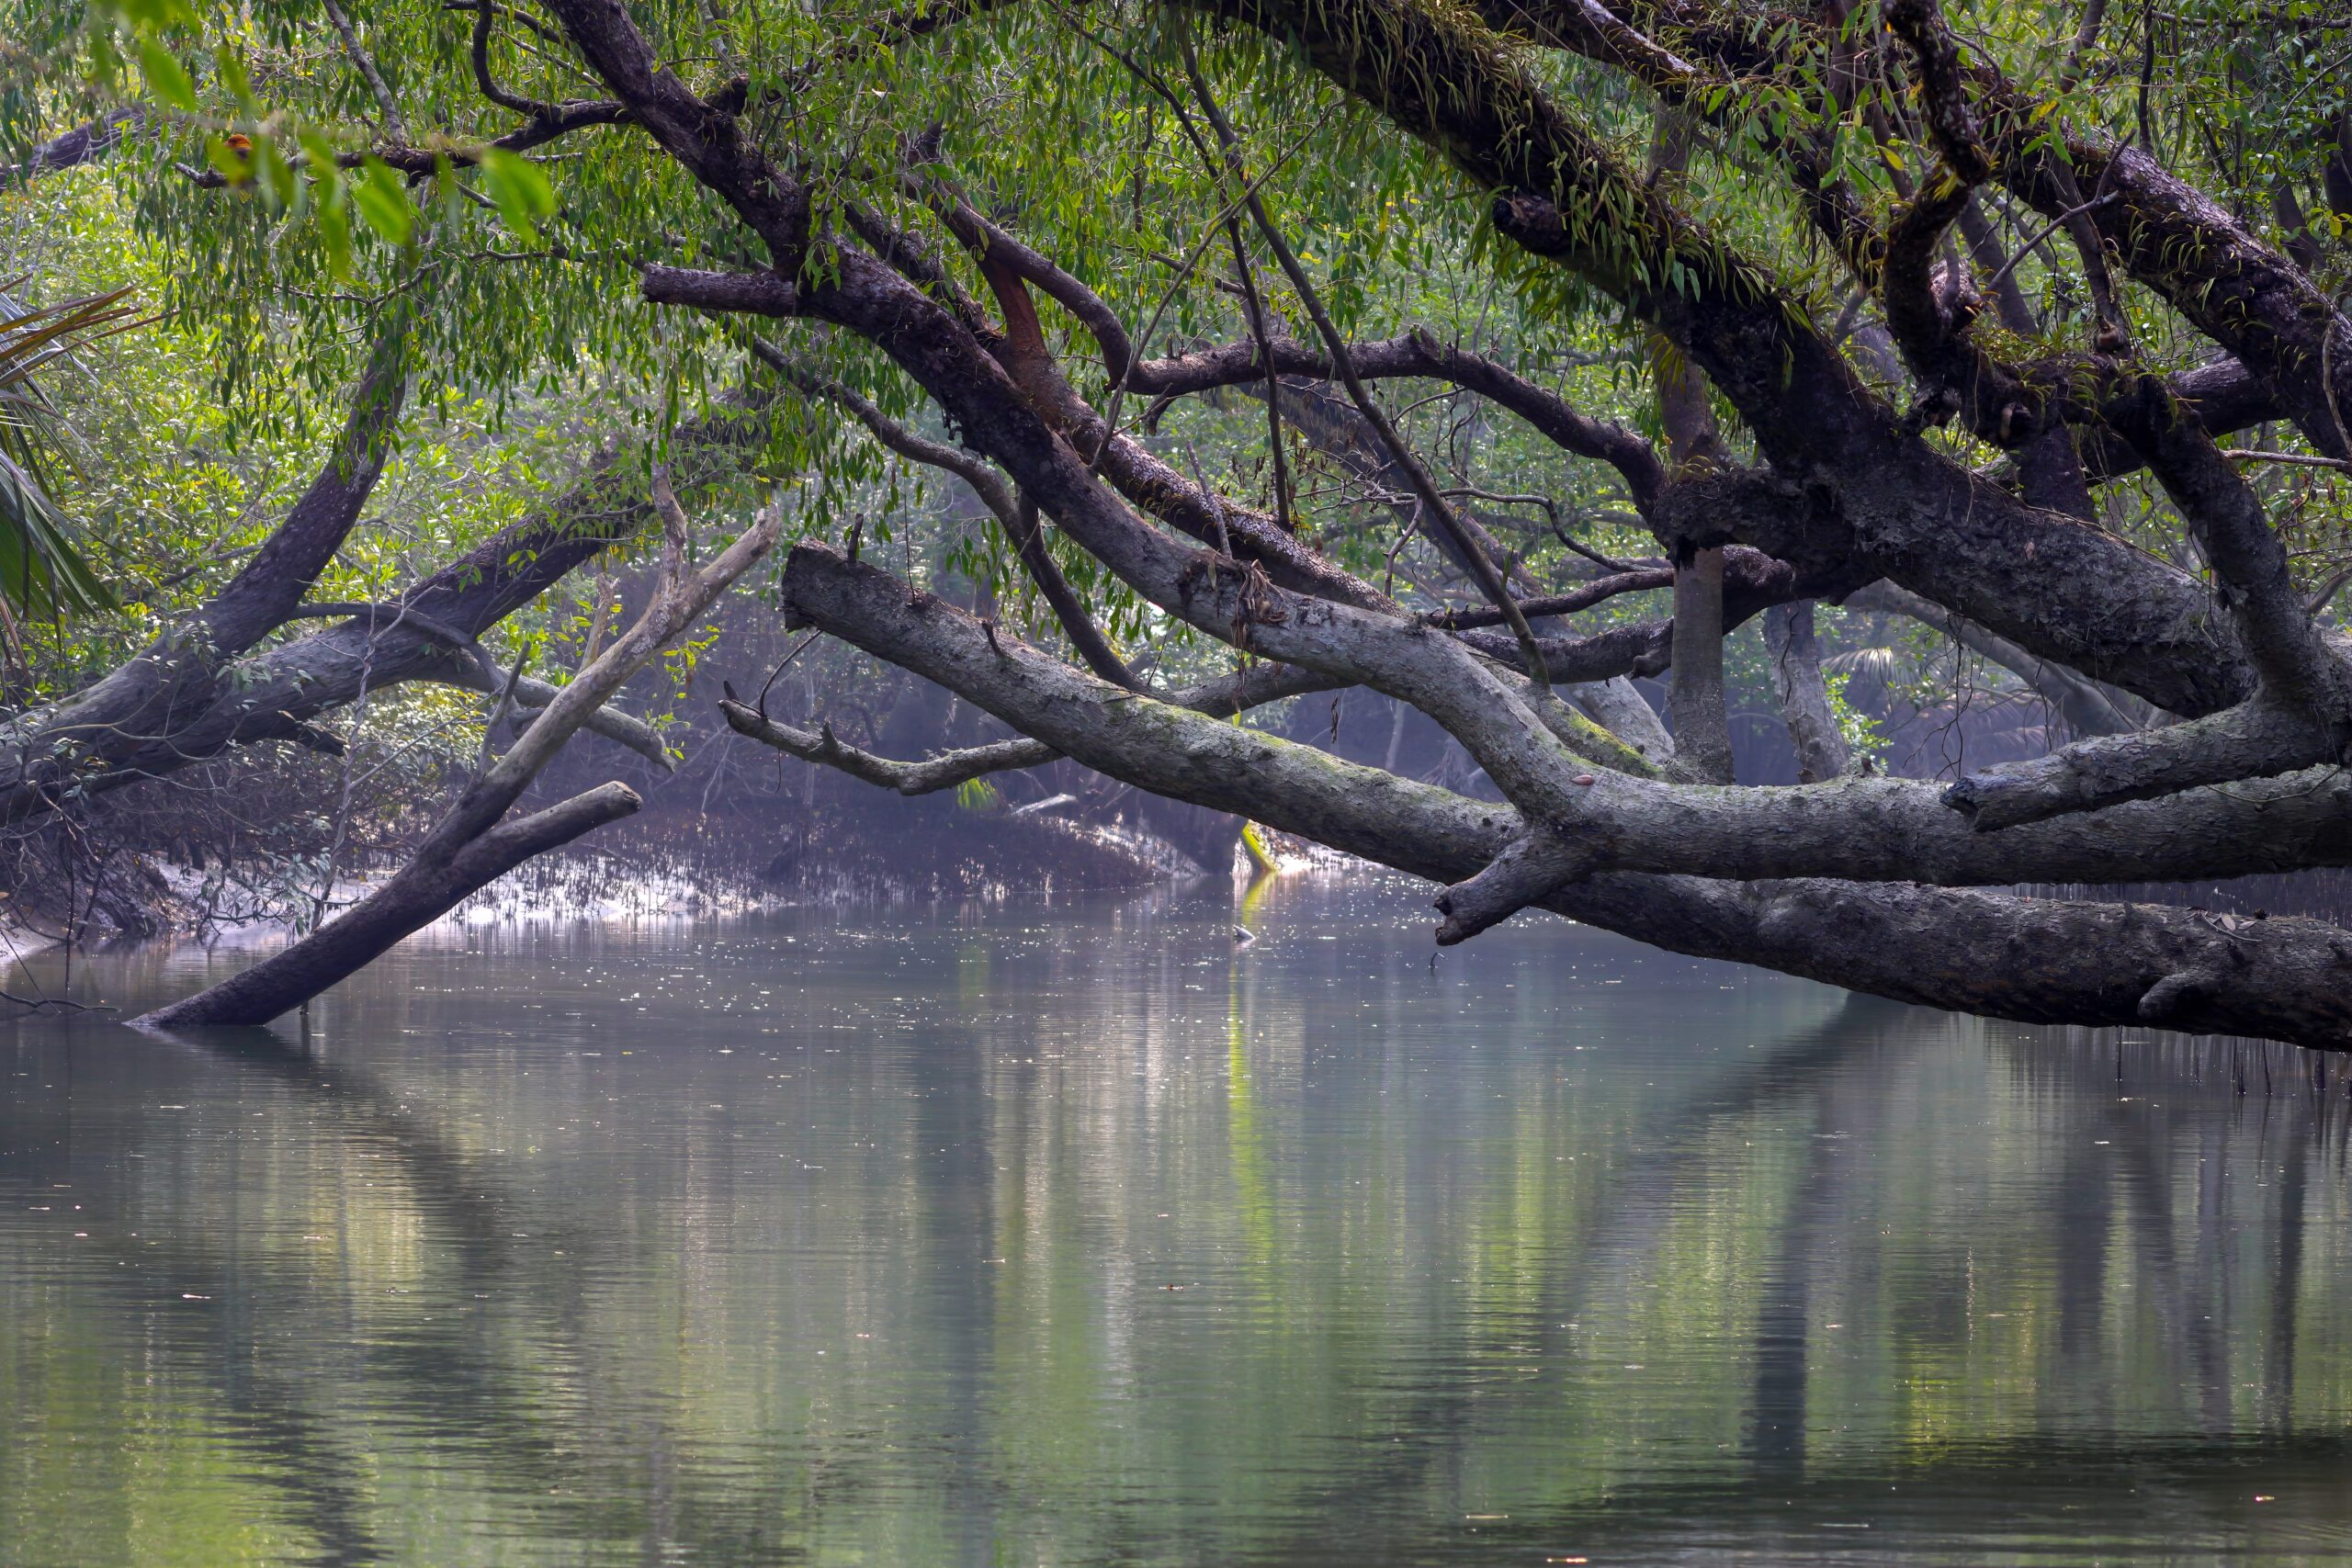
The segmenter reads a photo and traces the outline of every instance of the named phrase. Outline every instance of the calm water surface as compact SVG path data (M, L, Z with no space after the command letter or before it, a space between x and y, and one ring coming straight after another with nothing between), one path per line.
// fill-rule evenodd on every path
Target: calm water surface
M693 927L483 931L411 945L290 1026L196 1043L153 1042L98 1018L15 1024L0 1055L0 1563L817 1564L2352 1562L2352 1252L2344 1080L2299 1055L1987 1025L1664 956L1555 921L1516 922L1430 964L1425 892L1362 884L1292 883L1247 911L1262 941L1232 952L1226 890L1133 901L799 915ZM244 961L199 953L81 958L74 987L133 1009Z

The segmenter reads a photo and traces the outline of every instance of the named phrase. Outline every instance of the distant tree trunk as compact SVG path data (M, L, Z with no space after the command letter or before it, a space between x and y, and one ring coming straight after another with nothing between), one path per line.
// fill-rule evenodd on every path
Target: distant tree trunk
M1797 757L1801 783L1819 783L1843 776L1850 763L1849 750L1835 716L1822 668L1811 601L1768 609L1764 620L1764 634L1776 692Z
M1699 782L1729 784L1735 777L1723 668L1724 563L1723 548L1711 546L1676 550L1668 705L1673 720L1676 757L1684 773ZM1703 378L1685 356L1661 337L1652 343L1660 418L1677 473L1696 473L1728 461ZM1691 131L1690 120L1679 111L1662 110L1656 119L1649 164L1651 178L1667 189L1678 186L1687 168Z
M1717 547L1693 551L1690 560L1677 565L1674 592L1673 662L1670 671L1670 702L1677 759L1693 776L1704 782L1731 783L1734 777L1723 669L1723 551Z

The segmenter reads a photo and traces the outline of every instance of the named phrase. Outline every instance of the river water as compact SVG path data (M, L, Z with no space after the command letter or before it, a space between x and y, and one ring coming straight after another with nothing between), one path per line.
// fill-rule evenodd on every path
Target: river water
M2345 1079L2293 1052L1984 1024L1657 953L1553 919L1521 919L1430 964L1425 891L1366 881L1294 879L1239 911L1261 939L1237 952L1227 892L913 910L828 910L697 925L478 929L414 942L294 1023L196 1043L150 1040L96 1015L14 1024L0 1056L0 1562L572 1564L2338 1562L2352 1560L2352 1233ZM191 952L78 957L74 994L135 1009L247 960Z

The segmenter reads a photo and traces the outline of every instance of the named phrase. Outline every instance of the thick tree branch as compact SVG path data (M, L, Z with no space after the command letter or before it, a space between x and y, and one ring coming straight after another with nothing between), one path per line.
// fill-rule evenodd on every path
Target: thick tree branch
M2000 765L1954 782L1943 799L1982 832L2199 788L2294 773L2329 757L2328 737L2301 715L2258 702L2146 734L2096 736L2030 761Z
M23 163L0 166L0 187L95 161L145 129L151 113L142 103L116 107L34 148Z
M774 273L726 273L649 264L639 269L641 295L649 303L684 306L711 311L788 318L803 314L797 289Z
M729 108L697 96L658 59L619 0L545 0L545 6L631 119L645 129L673 158L730 207L765 244L779 280L797 276L806 255L812 216L807 186L774 164Z
M1753 880L1814 875L1961 886L2199 878L2352 859L2352 819L2342 813L2352 782L2318 772L2063 817L1995 835L1972 831L1928 781L1850 777L1823 785L1745 788L1664 784L1605 771L1562 777L1577 807L1533 814L1605 869ZM783 585L787 615L940 683L1026 734L1099 771L1193 803L1242 813L1293 783L1323 779L1324 754L1113 687L980 624L941 600L910 595L895 578L818 545L800 545L788 557ZM1374 800L1399 783L1380 771L1346 764L1346 778ZM2153 735L2131 742L2152 750Z
M1621 425L1578 413L1566 400L1490 359L1441 341L1422 328L1394 338L1350 344L1348 354L1360 377L1367 381L1408 377L1443 380L1474 391L1518 416L1566 452L1609 464L1619 470L1638 507L1645 507L1665 483L1665 467L1648 443ZM1164 399L1264 379L1265 370L1254 341L1246 340L1135 365L1128 384L1132 389ZM1274 369L1281 375L1327 381L1335 378L1329 354L1288 337L1276 337L1269 344Z
M1133 341L1117 315L1099 295L1057 264L978 212L967 201L931 180L910 175L917 194L933 207L954 236L976 258L1010 272L1054 299L1085 326L1099 345L1103 367L1112 385L1118 385L1136 361Z
M2114 254L2132 277L2150 288L2245 367L2315 447L2333 457L2352 457L2343 411L2352 406L2352 334L2326 296L2291 259L2265 243L2226 209L2170 172L2144 149L2100 136L2070 134L2062 150L2050 145L2047 106L2018 91L1980 62L1973 69L2000 181L2036 209L2054 218L2084 205L2085 186L2108 197L2071 220L2088 231L2086 255Z
M1471 938L1590 874L1595 858L1590 847L1567 840L1539 825L1510 842L1474 875L1444 888L1433 903L1443 918L1434 933L1439 946L1453 945Z
M2338 754L2352 737L2352 703L2341 655L2327 645L2291 580L2286 550L2268 525L2258 497L2200 427L2172 401L2161 379L2143 376L2131 391L2109 405L2109 421L2138 448L2188 524L2218 579L2221 598L2238 624L2247 653L2267 694L2300 710L2324 732L2335 737Z
M407 387L406 316L396 310L384 322L352 401L345 423L313 480L283 520L219 594L178 621L135 658L62 703L20 717L0 733L0 818L19 819L52 811L66 795L87 793L177 727L183 715L200 710L235 691L224 673L231 662L288 618L347 536L381 472ZM297 723L277 732L294 739L302 728Z

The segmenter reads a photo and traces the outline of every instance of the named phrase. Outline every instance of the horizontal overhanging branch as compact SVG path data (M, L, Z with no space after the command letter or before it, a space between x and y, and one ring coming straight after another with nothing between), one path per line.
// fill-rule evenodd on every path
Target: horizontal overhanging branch
M839 740L828 724L813 731L771 720L741 702L729 698L718 704L724 720L738 733L807 761L833 768L869 784L911 796L936 793L989 774L1033 767L1057 760L1061 753L1037 740L1019 739L955 750L914 762L886 758Z
M1960 779L1944 790L1944 800L1979 831L2003 829L2211 786L2296 773L2334 757L2330 737L2304 716L2268 702L2254 702L2199 719L2142 734L2093 737L2030 760L1999 765Z
M647 264L639 270L642 297L650 303L682 306L721 312L781 317L797 316L803 310L797 288L771 273L727 273Z
M1038 740L1019 739L953 750L913 761L887 758L841 741L827 724L811 730L773 720L755 707L740 702L729 686L718 705L723 719L738 733L807 761L836 769L865 782L910 796L934 793L992 773L1038 766L1060 759L1062 753ZM1216 718L1225 718L1285 698L1338 689L1334 681L1290 667L1261 662L1236 673L1164 695L1169 704ZM982 626L993 647L1001 647L1001 635Z
M1679 785L1606 772L1560 773L1557 792L1578 808L1549 826L1590 846L1597 868L1745 879L1826 876L1947 886L2127 882L2235 875L2306 866L2352 864L2352 780L2314 768L2280 777L2074 814L1995 834L1974 832L1930 781L1856 777L1816 785L1743 788ZM784 600L790 615L956 691L1026 735L1137 787L1273 822L1267 797L1329 800L1335 831L1401 785L1392 774L1107 685L936 599L910 595L894 577L815 544L794 548L784 572ZM1497 817L1516 822L1516 811L1488 806Z
M1517 415L1563 450L1616 467L1638 506L1646 507L1667 482L1666 466L1647 442L1620 424L1582 414L1564 399L1487 357L1442 342L1425 331L1418 330L1396 337L1351 346L1348 355L1358 376L1366 380L1408 377L1443 380L1477 393ZM1272 338L1263 355L1254 338L1134 365L1126 385L1133 390L1163 399L1265 379L1270 357L1274 374L1329 380L1335 375L1329 354L1291 337Z

